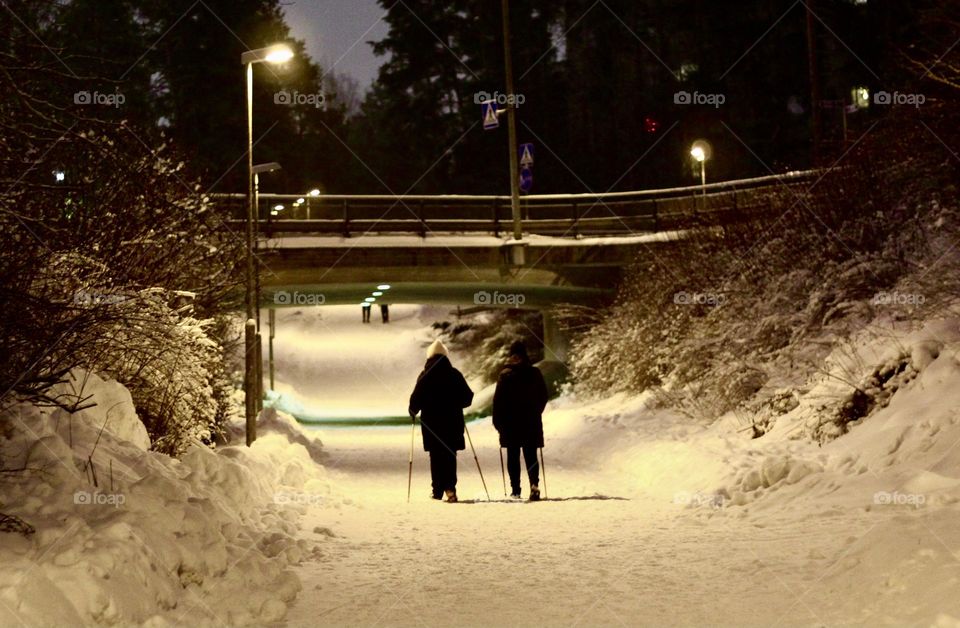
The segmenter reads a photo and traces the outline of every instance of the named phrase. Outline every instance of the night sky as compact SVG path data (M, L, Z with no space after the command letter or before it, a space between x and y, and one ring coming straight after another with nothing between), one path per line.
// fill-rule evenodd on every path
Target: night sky
M327 70L333 69L339 73L350 75L359 81L361 90L366 90L376 77L378 67L383 60L374 55L370 45L366 42L379 40L387 34L387 24L380 19L385 14L375 0L294 0L286 6L285 11L294 36L305 41L308 53Z

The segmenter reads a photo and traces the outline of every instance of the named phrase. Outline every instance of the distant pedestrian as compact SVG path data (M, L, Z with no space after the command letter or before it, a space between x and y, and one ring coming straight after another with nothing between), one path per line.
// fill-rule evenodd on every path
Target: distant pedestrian
M362 323L370 323L371 313L371 303L366 302L362 304Z
M382 322L383 324L387 324L389 321L389 304L381 304L380 307Z
M429 452L432 482L432 498L440 501L445 493L448 502L456 502L457 466L457 452L465 449L464 432L465 428L463 410L472 403L473 393L462 374L449 361L447 349L440 340L436 340L427 348L427 359L423 370L418 377L416 385L409 402L409 414L414 422L419 412L421 417L421 427L424 451Z
M500 446L507 448L507 464L513 498L519 498L521 494L521 478L520 457L522 452L530 485L530 500L535 501L540 499L539 481L540 467L536 451L544 446L542 414L548 400L548 391L543 376L538 368L532 365L523 342L517 341L510 346L508 362L499 375L493 402L493 423L499 434Z

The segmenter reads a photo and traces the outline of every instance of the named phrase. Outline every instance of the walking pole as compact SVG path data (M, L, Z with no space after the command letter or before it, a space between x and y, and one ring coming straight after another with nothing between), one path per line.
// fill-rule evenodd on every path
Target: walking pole
M504 496L507 497L507 492L505 478L503 455L502 447L499 448L501 467L502 476L503 480Z
M541 446L540 450L541 464L541 470L543 477L544 498L547 498L547 484L545 468L543 453L543 449Z
M465 432L473 454L481 479L488 501L490 501L489 491L487 489L485 482L473 444L466 424L466 420L464 420L464 424Z
M409 504L411 495L412 475L413 455L415 435L415 426L416 424L415 417L412 417L411 442L409 456L408 486L408 497L407 502Z

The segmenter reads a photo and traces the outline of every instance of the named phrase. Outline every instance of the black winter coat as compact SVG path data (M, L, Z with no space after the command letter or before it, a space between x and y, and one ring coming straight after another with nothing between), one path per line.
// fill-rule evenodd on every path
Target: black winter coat
M421 426L424 450L429 452L447 449L455 451L465 450L463 409L471 405L473 397L473 393L462 374L452 365L445 355L437 355L428 359L418 379L409 403L409 412L412 417L421 412Z
M539 369L527 362L509 365L501 371L494 396L493 405L493 424L500 434L500 447L544 446L542 414L548 400L548 392L543 376Z

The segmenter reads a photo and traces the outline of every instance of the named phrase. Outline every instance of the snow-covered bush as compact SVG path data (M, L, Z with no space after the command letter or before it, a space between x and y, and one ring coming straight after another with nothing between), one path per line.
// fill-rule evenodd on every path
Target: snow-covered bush
M645 250L627 272L617 300L601 322L582 335L574 347L572 365L580 393L603 395L613 391L656 390L658 402L708 420L748 403L756 404L806 380L835 344L877 317L909 317L917 307L932 309L953 300L960 291L960 254L953 248L959 239L957 164L943 158L937 140L923 125L943 127L951 115L932 111L926 119L915 120L916 113L892 115L848 155L842 167L826 172L808 191L788 190L770 199L769 206L750 220L727 223L720 228L697 225L697 216L687 218L691 237L683 242ZM849 420L864 410L862 400L850 398ZM851 382L852 396L859 382ZM757 436L766 428L755 426Z
M435 328L440 329L443 341L460 354L466 356L464 371L469 377L482 379L487 384L495 383L507 359L509 346L517 340L524 341L531 359L535 362L543 358L542 331L542 315L538 312L509 309L497 309L480 312L455 321L444 321L435 323Z
M192 438L207 438L213 426L224 421L229 407L219 346L222 337L212 322L222 311L239 279L237 259L244 242L230 233L197 186L186 178L185 168L150 130L94 118L90 108L63 107L63 94L84 89L87 78L72 78L48 65L29 30L15 29L0 59L0 117L17 122L0 127L0 169L9 177L0 198L0 387L3 396L27 398L76 410L83 397L71 399L50 391L74 368L108 372L130 386L158 450L178 454Z

